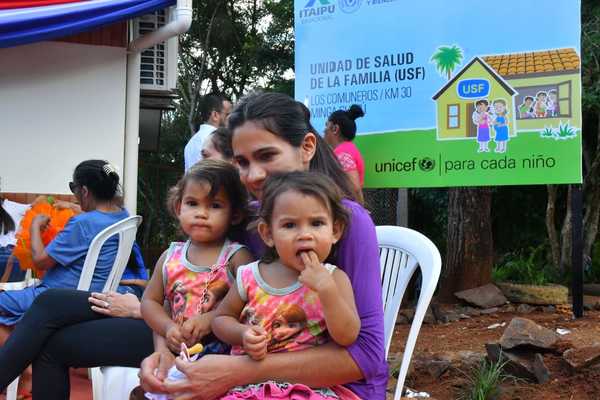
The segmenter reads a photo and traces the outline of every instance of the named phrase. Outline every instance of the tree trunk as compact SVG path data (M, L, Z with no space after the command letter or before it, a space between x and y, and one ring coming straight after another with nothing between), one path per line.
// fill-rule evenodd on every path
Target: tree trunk
M558 187L555 185L547 185L547 197L548 195L546 214L546 229L550 243L553 265L557 270L560 266L560 241L556 227L556 202Z
M584 259L591 260L592 249L598 235L600 220L600 116L596 126L596 148L595 157L590 161L590 165L587 174L584 186L585 211L584 220Z
M561 231L561 260L559 265L561 274L564 274L571 269L572 261L572 227L571 194L572 190L570 185L567 193L566 210L565 216Z
M492 193L491 188L453 188L449 190L448 215L448 242L446 260L442 273L439 298L443 301L457 301L452 294L458 291L473 288L490 283L493 263L493 247L491 217L491 205Z
M598 234L600 221L600 183L590 190L594 191L590 195L589 200L587 203L587 207L584 218L584 259L591 260L592 250Z

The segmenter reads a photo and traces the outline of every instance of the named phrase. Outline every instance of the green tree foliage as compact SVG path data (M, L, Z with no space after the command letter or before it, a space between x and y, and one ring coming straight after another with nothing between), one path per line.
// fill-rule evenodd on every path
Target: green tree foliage
M452 76L452 72L460 65L463 59L463 53L461 48L455 45L450 46L440 46L431 58L431 61L436 63L436 67L440 73L446 75L448 80L450 80Z
M187 115L190 130L194 131L199 122L198 118L202 95L211 92L223 93L235 99L241 97L249 88L258 87L266 88L291 89L290 80L284 78L286 72L293 70L293 53L294 39L292 26L293 16L293 2L269 0L265 1L253 0L209 0L194 3L194 19L190 31L180 37L180 77L181 111Z
M584 219L583 223L584 235L584 261L588 266L592 264L593 247L597 241L600 218L600 3L594 0L582 0L582 47L583 121L582 139L583 143L583 179ZM554 185L549 185L546 218L546 226L551 249L552 262L559 271L564 274L570 270L572 245L571 209L569 201L571 187L567 190ZM559 211L560 203L564 204L564 214ZM557 227L557 221L563 221Z
M144 224L139 233L138 238L144 248L164 248L176 235L176 228L165 207L167 191L183 173L183 149L188 140L195 132L199 124L199 110L204 95L213 92L223 93L234 101L252 88L272 89L292 95L293 81L293 2L273 0L208 0L194 2L193 22L190 30L179 38L179 54L177 99L173 102L174 108L163 112L159 148L157 152L141 152L140 159L138 194L138 211L144 218ZM155 252L147 257L150 263L156 258Z

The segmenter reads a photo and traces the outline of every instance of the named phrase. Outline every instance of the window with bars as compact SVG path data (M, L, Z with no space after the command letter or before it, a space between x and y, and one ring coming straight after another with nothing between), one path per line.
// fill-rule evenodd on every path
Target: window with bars
M162 42L143 51L141 55L140 82L142 89L161 90L168 90L167 84L168 42ZM153 32L166 24L168 20L167 12L164 8L153 13L138 18L136 28L138 37Z

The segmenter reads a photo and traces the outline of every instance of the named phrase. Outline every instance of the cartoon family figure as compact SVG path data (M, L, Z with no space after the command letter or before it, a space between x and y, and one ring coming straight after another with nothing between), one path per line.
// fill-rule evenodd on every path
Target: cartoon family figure
M559 108L556 90L552 89L547 92L545 91L541 91L537 93L535 99L531 96L527 96L523 99L523 103L519 107L519 118L524 119L557 117L559 114Z
M479 146L478 153L490 151L489 147L489 143L491 139L490 127L494 128L494 141L496 144L495 153L505 153L507 149L507 143L509 139L509 131L507 113L507 102L503 99L497 99L492 102L493 109L491 113L489 109L489 103L487 99L481 99L475 102L475 110L472 116L472 121L477 127L477 141Z

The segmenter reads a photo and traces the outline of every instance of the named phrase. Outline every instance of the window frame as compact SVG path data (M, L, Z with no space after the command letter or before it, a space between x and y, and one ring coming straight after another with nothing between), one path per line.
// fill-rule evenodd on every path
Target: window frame
M447 113L446 128L449 129L460 129L461 127L461 120L460 122L461 110L460 105L459 103L456 103L452 104L447 104ZM457 122L457 126L451 126L450 123L450 119L452 118L456 118ZM456 107L457 112L454 116L454 114L451 115L450 111L451 107Z

